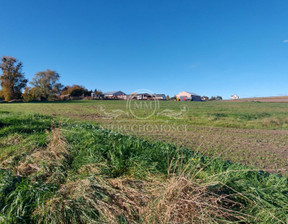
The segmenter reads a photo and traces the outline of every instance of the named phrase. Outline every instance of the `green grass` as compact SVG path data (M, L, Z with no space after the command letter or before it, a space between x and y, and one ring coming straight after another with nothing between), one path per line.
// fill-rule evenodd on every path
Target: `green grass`
M214 157L218 157L235 162L239 162L249 166L253 166L266 171L288 175L287 147L288 143L288 103L282 103L234 102L180 102L160 101L160 107L153 116L146 120L136 119L129 111L126 101L106 100L108 101L79 101L61 102L0 104L0 112L9 112L31 114L39 113L55 117L69 118L76 121L88 121L107 129L129 135L139 136L146 139L152 140L163 141L181 146L187 147L197 151L199 146L202 154L208 155ZM168 110L180 113L184 106L188 109L181 115L183 119L176 119L158 113ZM144 116L152 112L150 108L143 110L137 110L137 115ZM125 112L117 117L109 117L111 114L118 115L119 110ZM172 129L167 131L161 131L162 125ZM180 127L175 130L174 127Z
M100 128L92 122L74 121L35 114L22 115L18 113L0 113L0 215L2 223L187 223L286 223L288 214L288 178L254 170L250 167L203 155L188 148L158 141L141 139L130 135L124 135Z
M187 112L184 113L185 123L192 125L196 125L220 127L225 127L242 128L286 130L288 129L288 104L284 103L269 103L247 102L186 102L164 101L160 101L160 108L156 111L159 112L168 109L180 112L182 106L187 107ZM109 101L74 101L50 103L27 103L1 104L0 111L7 111L33 113L38 113L52 115L52 114L75 117L81 119L85 119L85 117L94 116L94 120L98 121L99 120L97 115L101 115L100 106L103 106L106 111L110 112L114 110L121 110L128 112L126 101L118 101L113 100ZM160 119L161 120L171 120L164 116L157 116L157 113L148 120ZM127 120L135 120L134 116L121 116L120 118ZM148 109L138 111L140 116L150 112ZM184 122L178 119L176 122L179 123Z

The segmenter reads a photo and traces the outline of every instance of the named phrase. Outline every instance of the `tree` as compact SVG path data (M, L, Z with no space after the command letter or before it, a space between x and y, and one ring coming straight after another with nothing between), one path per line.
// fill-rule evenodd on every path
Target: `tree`
M3 92L4 91L0 90L0 100L4 100L4 97Z
M211 96L210 99L210 101L215 101L216 99L216 97L215 96Z
M5 100L8 101L15 99L20 99L22 95L22 89L25 88L26 84L27 84L28 80L24 78L24 73L22 73L22 66L23 68L22 62L19 62L16 58L7 56L5 56L1 58L2 63L0 65L1 71L2 69L2 74L0 77L1 84L2 90L2 96L3 94Z
M96 95L102 95L104 93L100 90L95 89L94 92Z
M221 98L223 97L219 96L214 97L216 96L211 96L210 101L221 100L223 99Z
M61 95L70 95L74 97L79 97L83 95L84 93L84 97L85 96L89 95L89 91L84 87L79 85L73 85L71 86L67 86L62 90Z
M25 102L27 102L37 100L36 87L30 88L31 87L26 87L24 92L23 94L23 98Z
M31 85L35 87L35 95L37 99L42 100L46 100L50 97L52 97L60 94L63 87L63 85L62 84L58 82L60 77L60 75L55 71L54 71L47 69L46 71L42 71L35 74L33 79L30 83Z
M88 92L89 91L85 89L80 87L81 88L75 88L71 91L70 95L74 97L79 97Z

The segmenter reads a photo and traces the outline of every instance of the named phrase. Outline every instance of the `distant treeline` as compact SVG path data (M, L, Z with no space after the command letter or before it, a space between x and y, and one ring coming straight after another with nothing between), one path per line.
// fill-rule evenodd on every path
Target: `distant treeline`
M28 81L25 77L23 71L22 73L23 64L14 57L5 56L1 58L0 68L3 72L0 76L1 87L0 94L0 99L7 101L21 101L23 100L27 102L32 101L50 101L63 99L66 98L61 96L81 97L90 96L92 92L98 94L102 94L102 92L96 89L93 91L91 90L89 91L84 87L80 85L64 86L59 82L60 76L57 72L49 69L45 71L41 71L36 73L33 78L31 82L29 82L30 86L27 86Z

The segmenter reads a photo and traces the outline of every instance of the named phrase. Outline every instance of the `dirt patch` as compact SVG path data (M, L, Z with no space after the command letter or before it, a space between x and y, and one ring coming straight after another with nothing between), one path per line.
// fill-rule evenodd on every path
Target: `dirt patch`
M234 162L240 163L270 172L288 175L288 131L280 130L262 130L242 129L222 128L194 127L190 126L188 131L184 135L178 134L180 133L169 134L165 136L153 136L153 138L157 137L157 139L174 143L190 148L194 150L213 157L220 158Z

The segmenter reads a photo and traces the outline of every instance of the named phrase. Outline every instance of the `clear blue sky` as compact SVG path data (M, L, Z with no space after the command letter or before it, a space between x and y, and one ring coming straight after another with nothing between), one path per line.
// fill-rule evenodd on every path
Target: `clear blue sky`
M36 72L48 69L56 70L61 76L61 82L66 85L80 84L90 89L98 88L103 91L121 90L128 93L138 89L146 89L159 93L174 95L183 90L193 91L201 95L220 95L226 98L235 93L242 97L288 95L288 0L282 0L177 0L93 0L89 1L57 0L16 0L12 1L0 1L0 55L14 56L23 62L25 75L30 80Z

